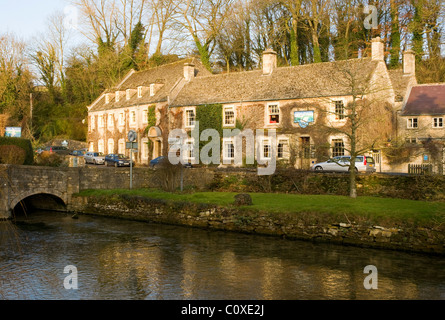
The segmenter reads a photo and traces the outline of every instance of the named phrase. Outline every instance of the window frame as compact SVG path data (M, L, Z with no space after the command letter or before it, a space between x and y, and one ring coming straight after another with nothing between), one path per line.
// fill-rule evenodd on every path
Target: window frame
M226 106L224 107L223 108L223 127L235 127L236 125L236 110L235 106ZM232 112L233 114L233 123L227 123L226 120L226 112Z
M432 120L432 127L436 129L439 129L444 128L444 121L443 117L433 117ZM437 120L437 124L436 122Z
M192 107L188 107L184 109L184 127L188 129L192 129L195 127L196 121L196 108ZM189 121L189 119L188 115L191 110L193 113L193 122Z
M341 156L345 156L345 144L344 139L340 138L334 138L332 139L331 140L331 156L332 158ZM339 143L341 142L342 146L339 147L334 144ZM341 152L339 151L336 150L341 150Z
M344 100L333 100L333 106L334 120L337 121L346 121L347 117L346 113L346 109ZM342 112L338 112L337 108L340 108L339 104L341 103L341 108Z
M417 117L412 117L414 118L408 118L407 121L407 129L417 129L418 127L419 122Z
M235 140L232 138L223 138L223 161L225 162L230 161L234 161L235 159L235 151L236 153ZM227 149L227 147L228 145L232 145L232 150L229 154L229 149Z
M282 120L281 114L281 110L280 103L278 102L274 103L268 103L266 107L266 115L267 113L266 120L266 125L271 126L277 126L281 124L281 118ZM271 116L278 116L278 121L276 122L271 122ZM276 107L278 111L279 112L275 112L271 113L271 107Z

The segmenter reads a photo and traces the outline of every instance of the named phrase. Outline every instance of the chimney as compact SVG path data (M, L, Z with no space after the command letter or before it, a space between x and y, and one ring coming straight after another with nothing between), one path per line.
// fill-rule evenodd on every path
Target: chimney
M267 50L263 52L263 75L268 75L272 73L275 68L277 68L277 53L271 49L267 49Z
M406 74L415 74L415 54L413 50L408 50L403 53L403 73Z
M184 66L184 77L186 81L190 81L195 78L195 65L192 63L185 63Z
M383 61L384 59L384 45L383 40L379 37L375 37L377 38L372 39L372 60L376 60Z

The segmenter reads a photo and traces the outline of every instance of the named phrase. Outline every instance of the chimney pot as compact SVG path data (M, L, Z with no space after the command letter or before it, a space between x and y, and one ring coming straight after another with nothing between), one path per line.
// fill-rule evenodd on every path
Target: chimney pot
M263 52L263 75L268 75L272 73L275 68L277 68L277 54L274 50L270 49L267 49L267 50Z
M415 72L415 54L413 50L408 50L403 53L403 73L406 74L414 74Z
M384 59L384 45L383 40L379 37L375 37L377 38L372 39L372 60L376 60L383 61Z

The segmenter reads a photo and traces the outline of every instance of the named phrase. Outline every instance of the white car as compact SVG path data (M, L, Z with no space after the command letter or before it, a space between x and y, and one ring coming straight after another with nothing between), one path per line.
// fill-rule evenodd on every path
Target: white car
M88 152L84 155L85 163L89 163L97 165L101 165L105 164L105 156L100 152Z
M323 162L313 165L311 169L315 171L345 172L348 172L350 168L350 156L338 156ZM355 162L355 170L358 172L375 172L376 170L374 159L372 157L360 155L356 157Z

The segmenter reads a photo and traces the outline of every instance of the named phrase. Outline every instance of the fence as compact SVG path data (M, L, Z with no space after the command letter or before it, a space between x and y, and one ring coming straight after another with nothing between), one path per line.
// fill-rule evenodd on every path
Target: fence
M422 175L432 174L433 172L433 165L431 164L408 164L408 172L409 174Z

